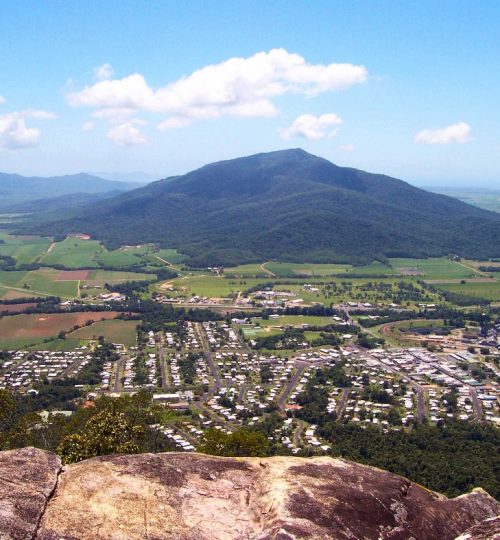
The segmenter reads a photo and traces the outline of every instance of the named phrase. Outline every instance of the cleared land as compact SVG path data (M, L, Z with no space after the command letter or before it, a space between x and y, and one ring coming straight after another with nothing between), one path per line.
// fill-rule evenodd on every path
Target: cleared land
M87 340L95 339L102 335L107 340L113 343L121 343L128 347L136 345L136 328L140 321L129 321L118 319L111 320L99 321L89 326L84 327L68 334L67 339L82 341Z
M62 265L68 268L98 267L99 265L96 259L104 250L103 246L98 241L92 240L84 240L74 237L69 237L63 241L55 243L50 251L40 258L40 262L50 265L55 264Z
M17 264L27 264L35 262L46 252L52 242L50 238L27 236L12 236L4 232L0 232L0 239L5 243L0 243L0 255L10 256L17 260Z
M486 299L492 302L500 302L500 281L490 281L486 282L480 281L482 282L473 282L446 284L435 285L436 288L469 297Z
M4 317L0 319L0 348L15 348L40 343L45 339L56 336L60 331L67 331L78 325L79 326L84 325L88 320L115 319L119 312L92 312L70 313L40 314L24 314Z

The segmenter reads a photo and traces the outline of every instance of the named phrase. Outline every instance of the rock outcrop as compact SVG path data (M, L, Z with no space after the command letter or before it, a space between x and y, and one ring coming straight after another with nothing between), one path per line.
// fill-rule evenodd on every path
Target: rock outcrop
M288 540L304 538L317 539L451 540L458 537L469 540L500 538L499 504L481 489L454 499L448 499L394 474L343 460L324 457L307 459L291 457L257 458L219 458L196 454L171 453L100 457L62 468L57 456L34 448L0 453L0 539L77 540L210 540L221 539Z

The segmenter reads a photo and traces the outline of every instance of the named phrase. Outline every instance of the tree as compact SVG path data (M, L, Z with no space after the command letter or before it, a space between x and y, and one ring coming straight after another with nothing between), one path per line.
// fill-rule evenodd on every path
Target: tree
M212 455L234 457L252 457L265 456L268 448L268 442L266 438L262 433L251 431L244 429L239 429L233 433L226 433L216 429L209 429L204 433L199 450L200 452Z
M57 450L64 464L76 462L96 456L123 453L132 454L140 452L140 447L137 441L144 434L141 426L132 424L127 418L125 414L120 412L116 413L109 411L104 411L93 416L87 421L83 432L67 435L61 442Z

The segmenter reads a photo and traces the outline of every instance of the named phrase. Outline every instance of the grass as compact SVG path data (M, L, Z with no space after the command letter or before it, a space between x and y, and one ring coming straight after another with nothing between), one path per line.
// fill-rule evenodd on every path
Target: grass
M265 268L266 268L278 277L284 277L305 275L313 277L316 276L329 276L349 271L352 267L350 265L342 264L322 264L300 263L269 262L265 264Z
M48 265L53 264L58 264L69 268L98 267L97 257L105 250L98 241L92 240L84 240L74 237L69 237L63 241L55 243L50 252L41 257L40 262Z
M308 324L310 326L325 326L336 323L331 317L310 316L294 315L283 315L276 319L269 319L253 318L252 322L262 327L290 326L299 327L304 324Z
M4 232L0 232L0 238L4 243L0 243L0 255L7 255L16 259L18 265L31 263L35 262L45 253L52 242L50 238L42 237L34 237L12 236Z
M67 331L71 329L76 325L83 325L89 320L109 319L117 316L118 312L84 312L82 313L29 314L24 314L12 316L4 317L0 319L0 348L21 348L31 345L43 343L44 340L54 337L61 331Z
M500 281L493 281L491 282L482 282L476 283L472 282L468 282L464 284L458 283L433 285L438 289L460 294L466 296L485 299L494 302L500 302Z
M89 326L81 328L71 333L66 337L72 340L80 342L98 338L100 336L104 336L105 339L114 343L120 343L128 347L136 345L136 329L140 321L129 321L118 319L99 321Z
M59 270L48 268L41 268L41 269L28 272L23 272L16 271L12 272L0 271L0 294L3 298L9 291L17 292L25 296L49 296L53 295L60 296L64 298L74 298L77 294L77 281L57 281Z
M425 279L458 279L474 277L478 275L474 271L459 263L445 258L414 259L404 258L390 259L392 267L399 270L402 268L415 269L423 273L423 275L418 277Z
M235 267L231 267L225 268L225 275L235 275L239 277L249 277L262 276L272 278L272 275L264 269L267 268L267 263L263 270L260 264L252 264L240 265Z
M225 297L231 294L237 294L238 291L243 291L258 284L267 282L265 278L259 279L228 279L211 275L195 275L182 278L178 278L168 282L183 294L186 293L206 297ZM187 291L181 291L184 287Z

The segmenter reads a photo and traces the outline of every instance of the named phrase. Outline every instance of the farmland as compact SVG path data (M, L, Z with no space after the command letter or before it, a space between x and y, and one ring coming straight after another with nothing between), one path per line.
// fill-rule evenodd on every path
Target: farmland
M109 311L105 312L60 313L50 314L24 314L5 317L0 319L0 341L5 348L18 348L41 343L46 339L56 336L61 331L65 332L77 326L83 325L90 320L113 319L119 314L116 312Z
M27 236L17 237L11 236L3 232L0 232L0 240L5 243L0 243L0 255L9 256L13 257L19 265L32 263L38 260L47 250L51 243L51 239L43 237L37 237Z
M67 268L97 267L96 257L103 252L104 249L99 242L92 240L84 240L74 237L69 237L63 241L54 243L49 250L44 256L40 258L40 262L49 265L54 264L61 265Z
M112 319L95 322L94 324L80 328L75 331L68 334L67 339L81 341L85 341L98 338L99 336L103 336L107 340L114 343L121 343L128 347L136 344L136 328L140 321L129 321L118 319Z

